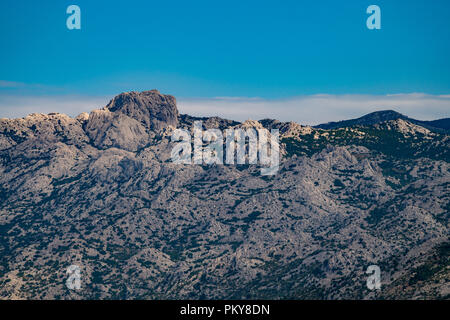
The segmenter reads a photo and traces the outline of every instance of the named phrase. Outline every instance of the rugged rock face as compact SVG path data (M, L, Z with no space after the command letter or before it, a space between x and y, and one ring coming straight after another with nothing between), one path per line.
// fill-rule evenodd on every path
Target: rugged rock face
M59 114L31 115L22 119L0 119L0 295L1 299L174 298L277 298L297 299L449 298L449 284L450 140L448 134L433 132L401 118L381 123L324 130L271 120L249 121L243 124L215 117L202 119L178 114L173 97L149 91L141 93L124 93L113 99L104 109L81 115L75 119ZM169 160L173 145L168 134L175 126L190 129L195 120L202 120L205 128L262 127L279 129L282 158L276 176L261 176L256 165L176 165ZM380 265L382 273L382 290L374 291L367 290L365 270L372 264ZM65 287L69 265L79 265L82 273L82 290L76 291Z
M151 136L140 122L121 113L114 113L107 110L96 110L91 113L85 125L87 135L91 138L95 146L104 149L114 147L131 151L136 151L141 147L147 144Z
M105 109L114 112L119 112L143 124L146 129L156 131L168 126L177 126L179 113L176 104L176 100L173 96L160 94L157 90L151 90L151 91L123 93L112 99Z
M138 93L138 92L123 93L117 96L102 110L96 110L91 113L85 124L86 133L92 139L95 146L104 149L111 147L115 147L131 151L136 151L144 146L161 130L165 128L177 126L179 113L176 105L176 101L174 97L167 95L163 95L155 90Z

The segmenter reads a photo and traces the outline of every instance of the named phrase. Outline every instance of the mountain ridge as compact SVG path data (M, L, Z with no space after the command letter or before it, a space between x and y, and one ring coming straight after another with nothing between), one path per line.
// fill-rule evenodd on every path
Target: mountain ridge
M440 132L448 132L450 129L450 118L446 118L435 120L429 121L417 120L406 116L393 110L384 110L370 113L358 118L339 121L337 122L330 122L314 126L315 128L326 129L334 129L359 125L372 125L383 122L391 120L395 120L400 119L408 121L415 124L420 125L430 130Z
M450 141L449 134L434 132L403 119L390 120L372 125L341 128L327 130L273 120L249 121L244 125L280 129L280 168L275 176L261 176L257 165L182 165L171 162L172 141L170 137L176 120L176 127L191 130L194 121L202 119L204 127L223 130L245 124L215 117L200 118L175 113L176 101L152 90L142 95L138 93L124 95L104 108L73 118L60 114L36 115L15 119L0 119L0 299L352 299L448 299L450 295L449 248L448 243L450 204ZM381 268L383 286L381 291L370 291L365 285L367 267L374 264ZM77 291L66 288L67 267L78 265L82 273L82 289ZM155 107L168 111L159 114Z
M120 93L110 100L106 106L100 109L93 110L89 113L84 112L74 118L82 120L88 120L87 115L108 111L115 114L120 113L134 119L144 125L148 130L153 129L157 131L163 128L165 124L171 126L176 126L180 117L203 120L212 119L219 119L227 122L242 123L234 120L221 118L216 116L204 117L195 117L180 114L176 105L176 98L170 95L163 95L156 89L139 92L133 91ZM388 121L401 119L423 127L435 132L448 133L450 129L450 118L445 118L434 120L420 120L414 119L393 110L383 110L369 113L357 118L329 122L311 126L299 124L304 127L309 127L326 130L357 126L358 125L372 125ZM264 127L273 128L290 122L281 122L275 119L262 119L256 121L260 122ZM56 112L52 112L47 115L62 115L68 117L67 115ZM45 114L32 113L23 118L36 116ZM14 119L0 118L3 120L12 120Z

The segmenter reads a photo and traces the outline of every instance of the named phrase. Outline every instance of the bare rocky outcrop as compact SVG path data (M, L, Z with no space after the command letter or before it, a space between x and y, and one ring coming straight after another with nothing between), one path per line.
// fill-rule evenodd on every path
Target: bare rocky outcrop
M87 134L92 140L95 146L105 149L111 147L121 148L130 151L135 151L149 143L159 131L169 127L177 127L179 113L176 104L176 100L173 96L160 94L157 90L140 92L129 92L121 94L112 99L104 109L92 111L86 122L85 127Z
M143 124L146 129L157 131L168 126L177 126L179 113L176 104L176 100L173 96L160 94L158 90L149 90L151 91L137 92L129 92L121 94L112 99L105 109L115 113L121 113Z
M151 137L151 134L146 129L142 123L121 113L114 113L107 110L94 110L89 116L89 118L85 126L85 129L88 135L92 140L94 145L100 148L105 149L112 147L120 148L131 151L135 151L147 144Z

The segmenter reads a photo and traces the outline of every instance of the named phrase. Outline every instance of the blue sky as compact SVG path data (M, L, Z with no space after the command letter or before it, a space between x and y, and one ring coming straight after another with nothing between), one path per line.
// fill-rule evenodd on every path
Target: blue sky
M2 46L0 53L0 97L21 96L55 97L64 95L74 97L101 97L112 96L122 91L156 89L187 100L221 97L252 97L280 101L294 97L320 94L341 95L375 95L421 93L439 96L450 94L450 0L411 0L367 1L363 0L275 1L215 1L136 1L50 0L34 1L15 0L0 2L0 31ZM382 30L368 30L366 26L366 7L375 3L381 8ZM81 9L82 30L68 30L66 26L66 7L76 3ZM0 116L7 106L0 103Z

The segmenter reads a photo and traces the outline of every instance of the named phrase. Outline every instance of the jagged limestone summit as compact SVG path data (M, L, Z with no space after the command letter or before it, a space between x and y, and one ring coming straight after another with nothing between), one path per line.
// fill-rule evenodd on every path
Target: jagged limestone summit
M33 114L21 119L0 119L0 298L5 299L84 299L107 298L130 299L250 299L261 298L284 299L449 299L449 255L450 169L449 136L442 121L423 124L409 118L379 114L366 120L315 128L268 119L241 123L216 117L202 119L178 113L175 97L154 91L122 93L102 109L71 118L62 114ZM176 127L191 130L195 120L202 120L205 128L263 127L280 131L280 168L275 176L261 176L256 165L182 165L171 162L171 133ZM366 268L374 263L381 268L382 290L371 291L366 286ZM81 267L81 290L71 290L66 287L67 269L71 264Z

